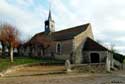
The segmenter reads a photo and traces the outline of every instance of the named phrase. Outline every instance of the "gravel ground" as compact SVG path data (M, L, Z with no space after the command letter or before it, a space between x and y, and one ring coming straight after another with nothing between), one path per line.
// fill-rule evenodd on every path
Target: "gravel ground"
M8 77L0 78L0 84L125 84L125 75L121 75L109 74L62 74L58 75L53 75L37 76L28 76L12 77Z
M43 72L42 71L42 70L45 71L47 70L50 71L52 70L55 71L59 69L59 70L63 70L63 67L55 67L57 66L51 67L41 67L37 66L39 67L28 67L26 68L13 73L8 74L8 76L1 78L0 79L0 84L125 84L125 71L122 71L110 73L103 74L95 73L97 74L87 73L75 73L63 74L43 75L37 74ZM37 75L34 75L32 74L36 74Z
M51 65L53 66L33 66L29 67L31 66L23 68L22 68L19 70L15 72L12 72L6 75L10 76L31 76L42 75L47 73L56 72L63 72L64 70L64 66L57 66Z

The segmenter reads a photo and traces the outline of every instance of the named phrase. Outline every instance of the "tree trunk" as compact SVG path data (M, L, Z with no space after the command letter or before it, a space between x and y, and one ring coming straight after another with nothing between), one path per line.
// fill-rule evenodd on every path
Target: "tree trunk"
M10 61L13 62L13 48L14 47L10 46Z
M1 42L2 48L2 56L4 56L5 50L5 46L3 42Z
M45 56L45 49L43 47L42 51L43 49L43 56Z

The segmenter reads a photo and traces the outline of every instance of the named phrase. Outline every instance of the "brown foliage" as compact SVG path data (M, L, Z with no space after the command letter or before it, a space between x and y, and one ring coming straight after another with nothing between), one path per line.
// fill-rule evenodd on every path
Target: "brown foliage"
M0 31L0 41L4 43L9 44L9 46L17 47L19 43L19 38L18 37L19 33L17 29L13 26L9 24L1 24L0 27L1 28Z

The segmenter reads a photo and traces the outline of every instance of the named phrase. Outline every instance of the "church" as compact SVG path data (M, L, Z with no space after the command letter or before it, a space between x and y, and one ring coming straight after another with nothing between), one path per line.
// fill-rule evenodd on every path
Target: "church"
M66 30L56 31L55 30L55 22L52 17L51 12L50 10L49 12L48 19L46 20L44 24L45 24L45 28L43 32L40 32L36 34L27 42L22 46L20 47L20 51L19 49L21 55L26 56L44 57L45 57L62 60L70 60L71 63L76 64L92 64L97 63L102 64L100 63L108 64L108 66L112 66L113 64L112 60L113 58L112 53L106 48L95 41L94 38L91 25L92 24L88 23L76 26L69 28L64 29Z

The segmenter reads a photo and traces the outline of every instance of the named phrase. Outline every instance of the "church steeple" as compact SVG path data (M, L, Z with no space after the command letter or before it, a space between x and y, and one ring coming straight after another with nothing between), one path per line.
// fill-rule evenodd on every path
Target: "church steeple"
M51 10L49 10L48 18L45 22L45 33L48 34L52 32L55 32L55 24L54 20L52 20Z
M48 20L52 20L51 11L49 8L49 13Z

